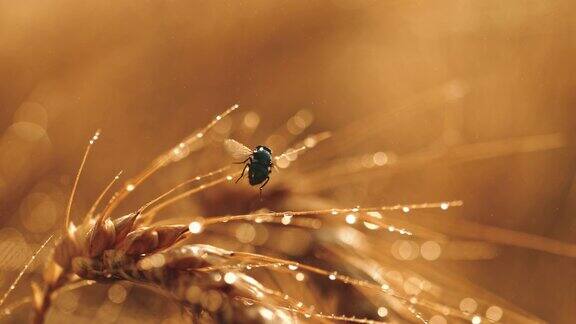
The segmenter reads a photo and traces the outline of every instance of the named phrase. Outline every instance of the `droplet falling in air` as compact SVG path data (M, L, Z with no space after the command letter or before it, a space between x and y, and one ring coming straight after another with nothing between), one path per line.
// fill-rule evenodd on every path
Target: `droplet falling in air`
M295 277L297 281L304 281L305 277L305 276L302 272L298 272Z
M474 324L480 324L482 321L481 317L476 315L477 316L473 316L471 320L471 323Z

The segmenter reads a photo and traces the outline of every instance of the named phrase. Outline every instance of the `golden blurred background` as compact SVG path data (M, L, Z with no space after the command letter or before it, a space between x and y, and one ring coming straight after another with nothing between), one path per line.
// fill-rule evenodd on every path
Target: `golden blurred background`
M576 7L572 1L387 1L365 0L297 1L0 1L0 286L4 292L33 249L59 227L74 174L87 140L97 128L103 133L83 176L75 208L85 211L98 192L120 168L130 175L144 167L151 159L231 105L239 102L242 113L255 112L261 121L255 137L263 140L299 111L315 116L309 132L331 130L335 136L319 152L327 162L382 150L387 158L409 156L409 166L364 177L361 172L332 179L317 176L320 184L309 191L335 199L340 205L375 205L457 199L466 203L458 218L576 244L576 152L574 148L576 65ZM574 258L514 247L499 247L497 256L481 260L444 262L444 266L483 288L550 323L573 323L576 316L576 265ZM162 172L140 196L121 207L127 210L188 174L186 163ZM453 155L436 158L451 147L463 147ZM16 295L25 296L29 287L23 287ZM298 190L307 191L305 178Z

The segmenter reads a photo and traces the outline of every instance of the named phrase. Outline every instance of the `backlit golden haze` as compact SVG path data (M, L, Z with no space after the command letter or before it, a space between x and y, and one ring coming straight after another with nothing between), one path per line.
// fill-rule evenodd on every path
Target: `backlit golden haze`
M507 321L499 307L478 309L477 297L551 323L573 323L576 313L576 229L576 151L574 147L576 120L576 6L570 1L387 1L365 0L296 1L61 1L0 1L0 292L4 294L34 250L52 234L61 232L68 197L86 142L98 128L103 131L82 175L71 218L78 224L105 185L122 169L127 180L163 152L237 102L241 108L217 126L205 142L219 143L229 134L245 126L245 145L269 144L278 155L288 146L288 138L329 131L333 134L294 164L296 176L272 175L265 202L259 204L257 189L248 190L248 183L224 183L166 210L190 225L190 233L201 229L190 217L248 213L264 207L274 211L337 208L463 200L464 206L444 213L405 211L411 225L441 232L454 239L445 245L434 241L389 240L372 253L390 256L391 263L425 275L445 290L467 290L476 296L459 295L458 300L436 300L464 312ZM88 287L61 294L54 302L56 323L87 321L102 314L114 314L109 321L159 321L152 314L163 306L143 298L152 294L123 281L101 288ZM185 179L226 166L231 160L223 154L192 151L187 158L159 172L118 207L126 214ZM337 314L386 317L391 309L372 304L373 312L343 305L336 297L323 305ZM13 302L30 294L30 280L40 281L41 262L36 262L9 299ZM257 226L238 224L229 234L244 245L262 238ZM17 322L28 318L31 307L25 307L0 321ZM346 226L362 225L357 214L344 215ZM299 235L291 249L308 248L304 242ZM435 274L454 273L453 283ZM219 294L207 297L213 303L220 304ZM440 317L429 317L431 324L443 323ZM347 287L333 286L345 297ZM286 247L284 255L298 255ZM227 283L237 280L230 276L222 278ZM139 309L149 317L133 315Z

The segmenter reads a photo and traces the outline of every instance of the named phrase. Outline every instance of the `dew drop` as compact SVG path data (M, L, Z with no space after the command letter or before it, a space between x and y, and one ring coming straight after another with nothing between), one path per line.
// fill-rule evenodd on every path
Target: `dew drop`
M192 221L189 225L189 229L190 233L195 234L202 232L203 228L203 226L201 222L199 221Z
M353 214L348 214L345 218L346 223L351 224L355 224L357 220L357 216Z
M364 226L368 229L373 230L377 230L379 227L379 225L368 222L364 222Z
M385 307L379 307L377 312L380 317L386 317L388 314L388 309Z
M282 218L281 221L282 224L285 225L289 225L291 222L293 215L294 214L289 213L285 213Z
M312 137L309 137L304 140L304 145L309 148L315 147L314 146L317 144L317 140Z
M232 272L229 272L224 275L224 280L226 283L231 285L232 284L237 281L237 275Z
M378 152L373 155L373 161L377 166L381 166L385 165L388 161L388 157L386 153L382 152Z
M333 281L336 280L337 276L337 272L332 272L334 273L329 274L328 278Z

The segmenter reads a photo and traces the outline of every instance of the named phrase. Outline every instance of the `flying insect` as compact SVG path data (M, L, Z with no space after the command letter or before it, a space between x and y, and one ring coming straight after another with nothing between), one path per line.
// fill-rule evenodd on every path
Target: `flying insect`
M244 175L247 169L248 171L248 178L250 185L254 186L260 184L260 193L269 181L272 167L274 166L272 160L273 158L271 149L265 146L259 145L253 150L238 142L232 139L228 139L224 142L224 146L227 152L235 159L245 159L241 162L235 162L238 164L245 164L244 168L240 176L236 181L236 184Z

